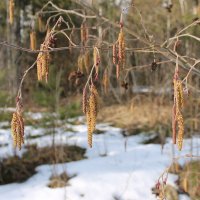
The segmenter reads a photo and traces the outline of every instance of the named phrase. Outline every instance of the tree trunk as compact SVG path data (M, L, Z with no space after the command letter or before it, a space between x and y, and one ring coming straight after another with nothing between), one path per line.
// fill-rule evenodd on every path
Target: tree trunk
M7 48L7 53L6 51L7 57L7 66L8 72L9 90L11 99L12 99L16 96L18 85L19 87L20 78L21 70L20 72L21 66L20 67L21 54L23 54L19 51L12 50L11 48ZM20 19L21 17L20 12L20 8L19 3L20 5L20 0L16 0L18 1L15 1L14 22L12 25L9 22L9 1L5 1L7 2L7 26L6 30L7 34L7 41L8 43L16 45L21 46L21 34L20 32L21 28Z

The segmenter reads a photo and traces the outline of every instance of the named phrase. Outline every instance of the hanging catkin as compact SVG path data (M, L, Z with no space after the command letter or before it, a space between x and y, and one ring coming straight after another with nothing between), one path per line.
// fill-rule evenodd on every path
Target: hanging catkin
M95 86L93 84L90 89L90 94L88 102L87 111L86 117L87 117L88 134L88 143L89 147L92 147L92 139L93 133L95 129L96 124L96 120L98 111L98 93Z
M35 31L31 31L30 34L30 46L31 50L36 50L36 32Z
M120 75L120 67L119 62L116 66L116 78L119 79Z
M172 134L173 144L176 144L176 106L174 103L172 110Z
M116 51L116 44L113 44L112 50L113 58L113 64L116 65L117 52Z
M12 25L14 21L14 7L15 5L14 0L9 0L9 23Z
M93 60L95 68L96 75L98 78L99 66L100 60L100 56L99 51L97 47L94 47L93 52Z
M84 59L83 57L84 62L84 66L87 74L89 74L90 70L90 52L88 51L86 51L84 55Z
M85 45L88 39L88 29L85 23L84 22L81 26L81 41L83 45Z
M182 114L181 115L180 111L177 111L176 115L177 115L178 132L177 139L177 145L179 150L183 149L182 148L183 142L184 128L184 122Z
M107 94L108 94L109 84L109 78L108 73L108 69L105 69L104 72L103 77L103 81L102 81L104 89L104 93Z
M48 82L48 70L49 72L48 66L50 57L49 52L48 52L46 47L42 44L40 50L41 51L38 55L37 60L37 71L38 81L46 80L44 81Z
M87 114L87 95L86 86L83 90L82 103L82 109L84 114Z
M84 59L82 55L80 54L78 58L78 70L83 73L84 65Z
M45 26L42 20L42 16L40 13L38 16L38 26L39 32L44 32L45 30Z
M40 53L38 54L37 61L37 73L38 81L40 81L45 80L47 84L48 80L49 64L50 58L50 54L48 50L48 49L50 46L53 39L53 36L51 30L48 28L43 44L41 44L40 49Z
M14 112L13 115L11 123L11 130L12 134L13 142L15 149L16 147L20 150L22 145L24 142L24 123L23 118L21 114L22 113Z
M125 60L125 46L124 35L123 30L121 27L120 32L118 38L118 54L119 62L123 64L124 66Z
M182 81L178 79L178 76L177 73L174 79L174 98L173 115L172 121L173 133L173 142L176 143L177 143L178 149L181 150L183 145L184 129L184 121L182 113L183 106L184 102L183 89L182 85ZM178 132L177 134L177 138L175 138L176 136L176 123L177 125Z

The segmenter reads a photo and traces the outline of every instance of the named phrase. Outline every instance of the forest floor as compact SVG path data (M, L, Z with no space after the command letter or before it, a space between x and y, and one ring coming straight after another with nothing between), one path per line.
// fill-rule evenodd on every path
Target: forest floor
M0 155L1 159L7 159L14 156L21 160L31 147L35 146L39 150L27 158L31 160L38 156L37 153L42 154L47 151L38 151L43 148L51 147L54 140L54 146L59 146L66 145L76 147L80 147L81 152L79 157L71 160L66 159L67 155L63 154L63 150L59 155L56 162L52 161L51 154L47 154L50 161L41 162L42 164L36 167L36 171L26 180L20 183L15 182L13 183L1 185L0 188L1 199L18 200L40 200L48 198L50 200L64 199L71 200L80 200L78 199L88 200L155 200L156 198L152 191L152 187L156 184L159 177L172 163L172 148L171 139L167 138L164 145L156 144L145 142L153 137L156 133L152 134L141 133L132 135L126 134L126 130L112 126L108 123L98 124L96 133L94 136L93 148L88 148L87 141L87 129L84 116L66 120L58 120L56 114L26 113L25 144L21 151L14 151L12 144L9 122L0 122ZM174 151L175 157L181 157L178 161L182 165L189 159L181 156L191 153L190 149L191 141L195 147L200 144L200 137L194 137L191 139L185 139L183 149L180 153L175 147ZM179 177L174 174L169 174L167 183L177 189L176 183ZM185 194L179 194L179 200L189 200L190 198ZM198 150L194 148L194 154L198 154ZM3 173L0 178L5 178ZM83 151L81 149L85 149L83 158Z

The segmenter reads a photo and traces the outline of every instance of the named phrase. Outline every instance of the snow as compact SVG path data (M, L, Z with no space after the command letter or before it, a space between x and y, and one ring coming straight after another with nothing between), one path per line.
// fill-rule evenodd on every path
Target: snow
M121 129L113 127L108 124L101 124L97 125L97 129L105 131L104 134L94 135L93 149L88 148L87 143L87 128L84 123L84 118L81 117L77 119L82 123L79 125L73 125L65 122L62 126L55 128L55 144L74 144L87 149L86 153L87 159L79 161L61 164L51 165L41 165L36 168L37 173L23 183L15 183L0 186L0 199L19 200L43 200L47 198L51 200L65 199L70 200L111 200L117 198L123 200L155 200L156 198L152 193L151 189L155 184L162 173L171 163L172 157L171 139L168 139L162 150L160 145L154 144L145 145L141 143L147 136L145 134L141 134L124 138ZM36 144L40 147L46 146L52 144L52 135L44 134L52 128L35 128L31 126L27 126L25 130L26 136L40 136L31 139L27 137L25 142L31 144ZM10 130L1 128L2 124L0 124L0 150L0 157L3 158L13 155L13 151L10 133ZM77 175L69 180L69 185L63 188L52 189L48 187L49 179L55 170L59 174L66 171L69 175ZM187 139L184 142L184 148L182 152L178 152L175 147L175 152L176 156L184 155L190 152L190 147L191 140ZM178 177L175 175L169 174L167 183L176 187L175 182ZM200 144L200 138L197 137L193 139L193 146ZM180 200L190 200L186 195L180 195ZM38 114L33 115L33 119L44 116L38 113ZM22 151L16 153L20 155L26 150L22 148ZM72 131L65 131L68 129L72 129ZM68 120L70 123L74 120ZM183 163L185 159L180 160ZM30 112L28 115L31 116Z

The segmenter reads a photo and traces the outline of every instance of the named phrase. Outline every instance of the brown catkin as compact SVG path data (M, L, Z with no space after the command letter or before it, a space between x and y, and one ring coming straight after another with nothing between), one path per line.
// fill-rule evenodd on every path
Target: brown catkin
M176 106L174 103L172 110L172 134L173 144L176 144Z
M100 58L99 51L97 47L94 47L93 54L93 60L94 62L96 75L98 76L99 67L98 66L100 62Z
M84 64L84 59L82 55L80 54L78 58L78 66L79 72L80 70L83 74Z
M120 32L118 38L118 54L119 62L123 63L124 66L125 60L125 46L124 35L123 30L121 27Z
M184 101L183 88L181 80L178 80L177 83L177 90L178 96L177 96L179 104L179 106L182 110L183 109L184 103Z
M116 44L113 44L112 50L113 58L113 64L116 65L117 52L116 51Z
M43 52L42 55L41 61L42 59L41 63L42 61L42 77L46 77L47 69L48 71L48 57L46 52Z
M183 142L184 128L184 121L181 113L179 112L181 111L177 111L176 113L177 119L178 128L177 143L178 149L181 150L182 148Z
M95 96L92 92L89 98L89 104L90 118L91 122L90 127L90 131L88 135L88 143L91 148L92 146L92 137L96 124L96 107Z
M188 181L187 177L184 177L182 185L184 192L186 192L187 194L188 190Z
M14 112L13 115L11 123L11 129L13 141L14 147L18 147L20 151L22 145L24 142L24 123L23 118L21 114L17 112Z
M48 67L50 56L48 50L47 52L47 47L45 47L42 43L40 50L40 51L44 51L46 52L41 52L38 54L37 61L37 71L38 81L46 80L44 81L48 82L48 71L49 71Z
M90 89L91 90L91 94L94 94L95 102L95 114L97 117L97 115L99 108L99 95L97 90L95 86L93 84Z
M90 94L88 102L87 113L87 118L88 134L88 143L89 147L92 147L92 136L95 129L96 124L96 120L98 111L98 93L95 86L93 84L90 89Z
M18 146L17 145L17 113L15 112L14 111L11 123L11 130L13 141L14 147Z
M183 107L184 98L183 97L183 89L181 80L174 80L174 94L176 102L176 105L178 109L182 109Z
M31 50L36 50L36 32L35 31L31 31L30 34L30 46Z
M38 81L41 81L42 79L42 52L40 52L37 57L37 73Z
M87 95L86 86L83 90L82 104L82 109L84 114L87 114Z
M125 42L123 40L122 47L122 59L123 67L124 69L125 61Z
M9 23L12 25L14 21L14 7L15 5L14 0L9 0Z
M116 78L119 79L120 75L120 67L119 62L116 66Z
M38 15L38 28L40 32L44 32L45 30L45 26L42 20L42 16L40 15Z
M83 57L84 62L84 66L87 74L89 74L90 70L90 52L88 51L86 51L84 55L84 59Z
M108 94L109 83L108 70L109 69L105 69L104 72L103 77L103 81L104 93L107 94Z
M81 41L83 44L84 45L85 45L88 39L88 28L87 28L85 23L84 22L81 26Z
M176 135L176 133L174 133L176 130L176 126L173 129L173 142L174 140L177 144L179 150L181 150L183 145L184 127L184 121L182 113L183 106L184 102L183 89L182 85L182 81L177 78L174 78L174 109L176 109L172 112L176 112L174 114L175 118L173 120L173 124L174 122L175 126L177 122L178 131L176 141L174 138Z
M87 119L88 134L88 143L89 147L92 147L92 138L93 134L92 127L92 118L90 110L90 108L88 108L87 111L86 115Z

